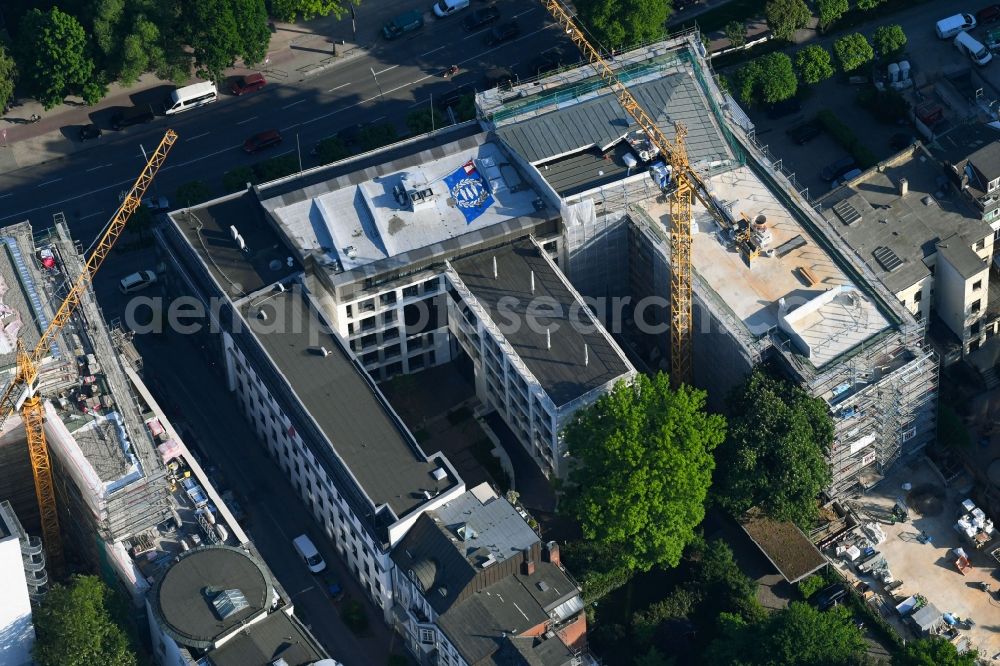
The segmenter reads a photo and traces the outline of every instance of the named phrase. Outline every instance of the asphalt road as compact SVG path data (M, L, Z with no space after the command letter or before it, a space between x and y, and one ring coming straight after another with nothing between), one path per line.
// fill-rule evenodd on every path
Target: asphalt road
M515 18L521 27L520 38L493 48L485 45L486 29L470 34L461 29L462 13L448 19L427 21L423 29L396 41L372 40L372 46L362 55L352 58L302 81L273 78L263 90L240 97L220 93L219 102L197 109L118 132L107 131L91 148L54 161L0 175L0 225L30 219L38 228L49 224L53 213L64 212L75 237L85 242L94 236L118 206L119 194L131 185L145 162L142 150L153 151L168 126L181 135L153 185L158 194L171 196L179 184L198 179L219 187L223 172L270 157L300 151L304 168L317 164L308 154L314 144L344 128L361 123L392 122L403 131L407 113L462 84L483 88L485 72L494 66L522 67L536 55L565 39L536 0L499 0L504 20ZM242 144L248 136L269 128L283 131L284 144L254 156L243 153ZM132 102L160 104L170 89L166 86L133 95ZM92 120L106 128L113 108L93 113ZM452 81L441 76L450 64L458 64L461 70ZM424 8L424 3L393 3L393 12L408 5ZM63 129L70 134L77 126Z

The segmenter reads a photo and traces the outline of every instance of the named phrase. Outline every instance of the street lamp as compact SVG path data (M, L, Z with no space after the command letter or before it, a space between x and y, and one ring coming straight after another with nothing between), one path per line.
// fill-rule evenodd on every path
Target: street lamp
M385 97L384 96L381 87L381 86L377 78L377 75L373 67L371 67L370 70L372 74L376 84L379 90L380 95L380 99Z

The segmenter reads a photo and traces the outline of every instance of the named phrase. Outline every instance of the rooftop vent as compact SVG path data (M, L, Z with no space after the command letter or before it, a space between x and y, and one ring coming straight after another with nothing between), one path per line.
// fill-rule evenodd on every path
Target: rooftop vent
M466 523L463 523L457 527L456 532L459 537L460 538L467 541L476 538L478 535L476 531L470 526Z
M481 563L481 568L485 569L491 566L497 562L497 559L494 553L490 553L489 556L484 559Z
M435 480L440 481L444 480L447 476L447 472L443 468L439 467L430 472L432 476Z
M237 589L227 589L215 596L212 602L218 616L224 620L250 606L241 590Z
M352 246L347 246L343 248L345 255L349 258L354 260L357 256L357 251L355 246L351 245Z
M539 590L543 592L547 591L550 587L547 582L543 580L544 581L540 581L536 584Z
M881 265L883 269L890 272L895 270L900 267L903 263L896 253L892 249L885 246L880 246L875 249L873 254L877 262Z
M860 221L862 217L859 211L848 201L844 200L833 206L834 213L841 219L844 224L851 225Z
M929 206L935 203L936 203L934 199L931 195L926 195L921 199L922 203L926 206Z

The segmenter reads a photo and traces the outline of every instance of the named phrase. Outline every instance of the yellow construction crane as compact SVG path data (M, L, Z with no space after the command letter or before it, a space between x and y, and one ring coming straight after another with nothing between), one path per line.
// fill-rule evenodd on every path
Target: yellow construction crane
M95 274L113 247L134 211L140 206L142 198L177 138L177 134L169 128L163 138L123 201L86 262L85 268L73 285L33 349L29 351L20 338L17 342L15 375L0 397L0 426L13 411L20 411L25 427L30 458L41 519L42 534L50 569L58 574L62 569L63 553L49 453L43 427L44 411L38 391L38 366L47 354L52 340L66 324L78 307Z
M625 111L630 115L669 162L675 187L670 196L671 326L671 380L676 385L692 382L692 319L691 230L693 197L697 198L725 228L732 226L724 212L712 199L702 179L691 167L685 145L686 129L679 123L675 123L675 138L671 142L619 79L610 65L590 43L558 0L542 0L549 12L588 59L595 70L614 92Z

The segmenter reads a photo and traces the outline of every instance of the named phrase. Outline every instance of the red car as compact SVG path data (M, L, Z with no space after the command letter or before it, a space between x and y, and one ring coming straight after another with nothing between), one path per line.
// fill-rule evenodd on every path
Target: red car
M263 75L259 73L255 73L242 77L233 83L231 87L233 94L238 96L247 93L259 90L266 85L266 80Z
M243 150L248 153L255 153L270 147L280 144L282 140L282 136L278 130L274 129L258 133L252 136L245 141L243 146Z

